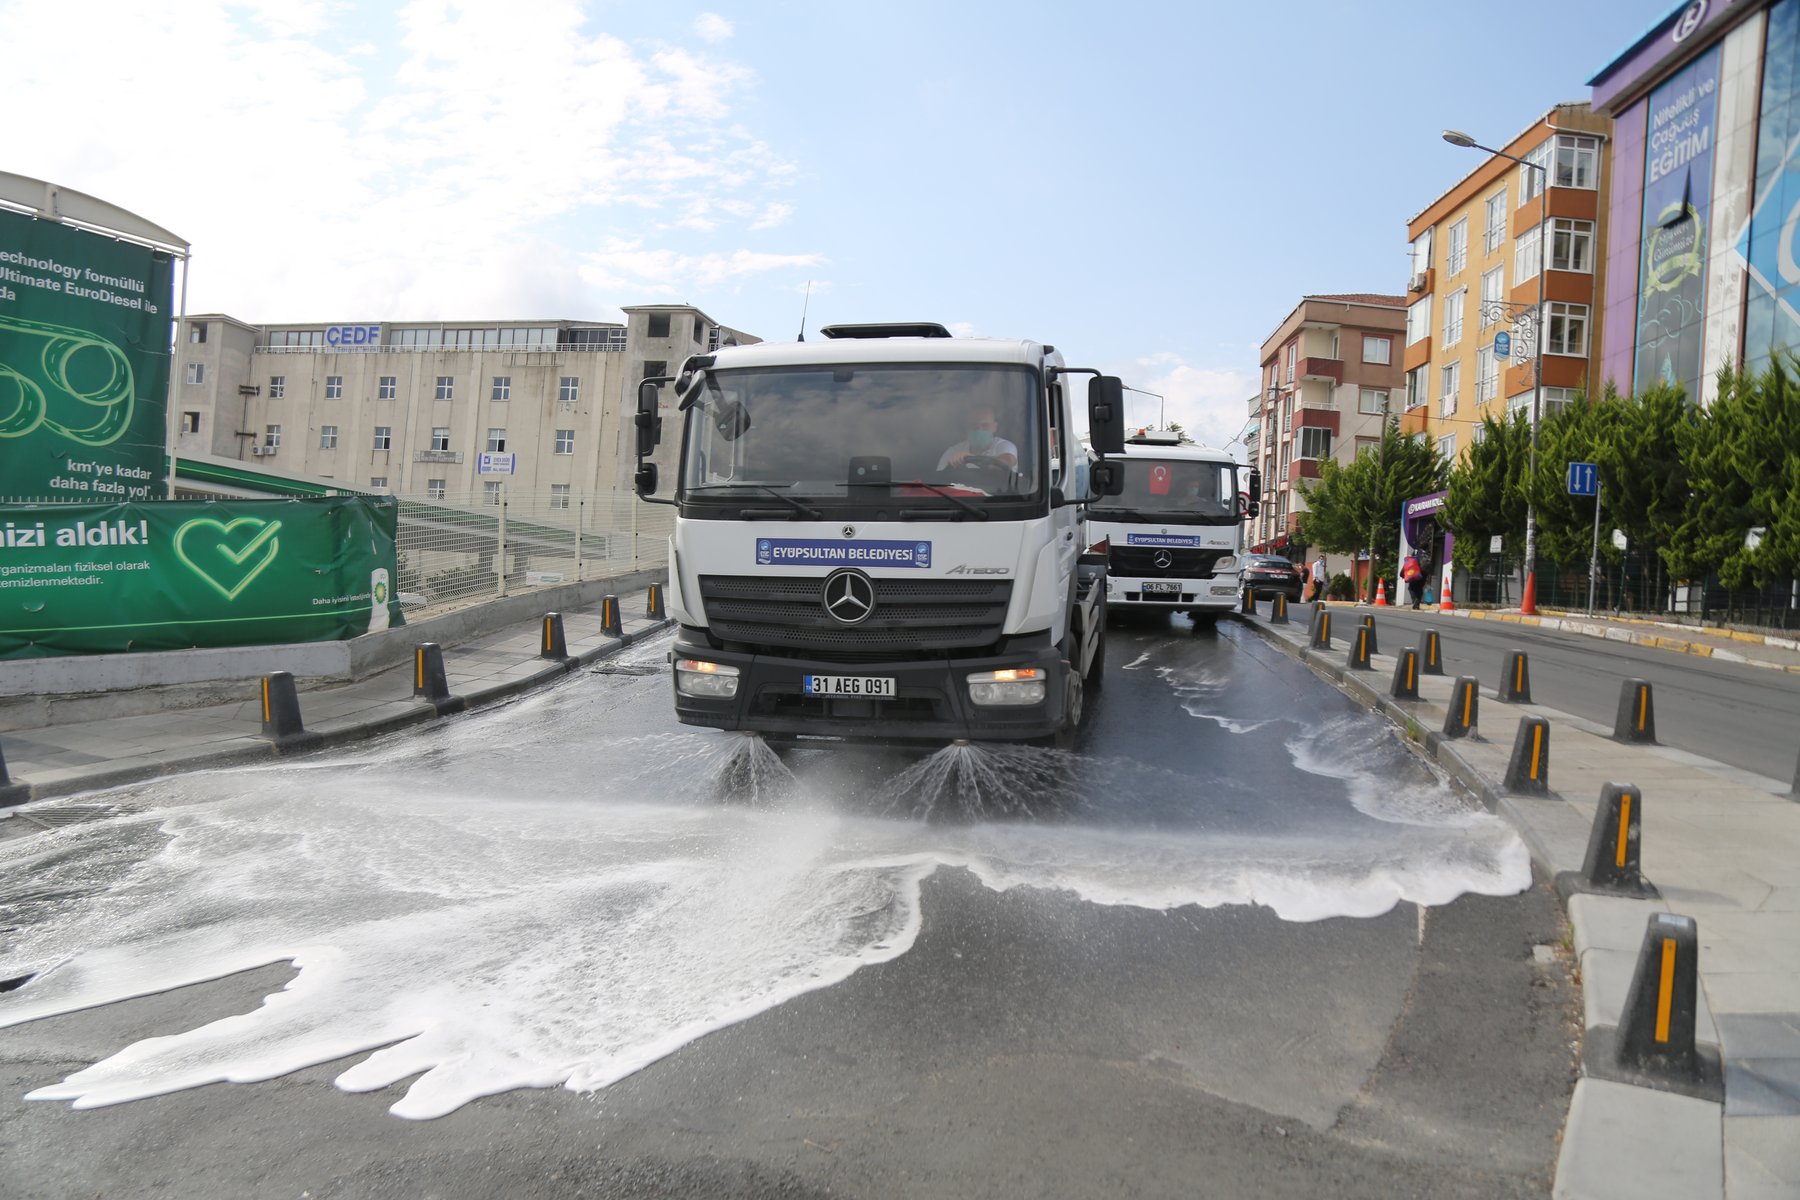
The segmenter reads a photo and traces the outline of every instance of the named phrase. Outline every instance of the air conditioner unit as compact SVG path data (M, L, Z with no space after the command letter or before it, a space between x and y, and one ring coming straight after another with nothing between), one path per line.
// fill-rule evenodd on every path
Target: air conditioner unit
M1427 282L1427 276L1426 272L1416 272L1409 278L1408 292L1420 292L1424 290Z

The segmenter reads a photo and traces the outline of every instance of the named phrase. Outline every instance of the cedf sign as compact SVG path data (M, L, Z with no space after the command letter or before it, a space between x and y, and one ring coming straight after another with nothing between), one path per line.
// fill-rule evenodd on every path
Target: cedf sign
M381 339L381 326L377 324L361 325L329 325L325 331L325 340L327 345L333 347L352 347L379 346Z

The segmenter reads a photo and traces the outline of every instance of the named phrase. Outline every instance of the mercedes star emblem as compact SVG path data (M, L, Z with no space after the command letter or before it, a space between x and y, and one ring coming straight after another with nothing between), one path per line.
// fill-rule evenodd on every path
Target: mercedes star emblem
M1153 558L1154 565L1159 569L1166 570L1172 566L1174 560L1171 552L1165 549L1157 551Z
M822 604L826 613L842 625L856 625L867 619L875 610L875 590L872 580L860 571L852 569L843 569L833 573L826 578L822 591Z

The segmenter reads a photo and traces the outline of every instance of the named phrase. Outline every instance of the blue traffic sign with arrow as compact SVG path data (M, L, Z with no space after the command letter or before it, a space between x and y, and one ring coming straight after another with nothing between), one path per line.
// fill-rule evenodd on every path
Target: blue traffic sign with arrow
M1568 465L1566 489L1568 494L1575 496L1596 496L1598 487L1598 476L1596 463L1570 461Z

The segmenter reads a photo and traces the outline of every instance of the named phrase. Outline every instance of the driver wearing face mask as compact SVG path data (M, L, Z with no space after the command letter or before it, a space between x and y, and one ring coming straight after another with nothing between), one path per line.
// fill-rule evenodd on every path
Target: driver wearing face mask
M997 435L997 418L991 406L971 409L968 415L966 439L949 447L940 458L938 469L962 467L970 457L990 459L1010 469L1018 466L1018 450L1015 444Z

